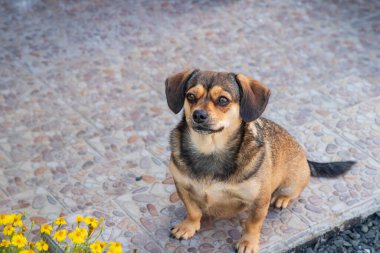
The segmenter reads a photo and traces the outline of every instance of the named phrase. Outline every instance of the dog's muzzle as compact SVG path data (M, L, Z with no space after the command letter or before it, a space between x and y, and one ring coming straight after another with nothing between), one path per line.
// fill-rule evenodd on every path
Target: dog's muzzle
M207 111L205 110L195 110L192 115L193 120L192 123L192 128L197 132L200 134L210 134L219 132L223 130L225 128L223 127L222 127L218 129L213 129L212 126L209 121L209 116Z
M192 118L193 116L193 121L198 124L202 124L207 123L208 119L208 112L205 110L195 110L193 113Z

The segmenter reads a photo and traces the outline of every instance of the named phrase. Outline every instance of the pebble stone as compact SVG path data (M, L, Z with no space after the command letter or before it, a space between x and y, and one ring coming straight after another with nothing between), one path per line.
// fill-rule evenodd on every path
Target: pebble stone
M295 251L298 252L325 252L329 251L336 252L380 252L380 217L375 213L364 220L360 223L352 226L342 231L337 233L333 236L329 238L320 237L315 244L306 248L300 248Z

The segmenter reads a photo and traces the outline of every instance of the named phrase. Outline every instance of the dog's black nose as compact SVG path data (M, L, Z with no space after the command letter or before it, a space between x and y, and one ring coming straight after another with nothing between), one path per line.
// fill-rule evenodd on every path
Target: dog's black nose
M207 118L208 118L208 114L206 110L195 110L193 113L193 120L197 123L202 123L206 122Z

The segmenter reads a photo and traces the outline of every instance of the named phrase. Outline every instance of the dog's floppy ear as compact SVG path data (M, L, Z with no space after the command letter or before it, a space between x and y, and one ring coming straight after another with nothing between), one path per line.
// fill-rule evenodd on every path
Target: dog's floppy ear
M238 74L234 76L240 88L240 115L242 119L246 122L254 121L256 119L262 114L268 102L270 95L270 90L258 81L246 76L242 74Z
M167 78L165 82L166 94L167 102L169 107L173 112L177 114L182 108L184 103L185 93L187 86L188 81L200 70L190 70L188 71L181 72Z

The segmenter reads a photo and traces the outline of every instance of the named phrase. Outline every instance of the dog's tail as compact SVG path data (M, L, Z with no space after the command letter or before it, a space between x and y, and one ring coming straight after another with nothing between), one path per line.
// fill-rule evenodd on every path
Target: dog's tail
M332 178L346 173L356 162L354 161L331 162L327 163L321 163L310 161L308 159L309 168L310 166L311 176L316 177L321 177Z

